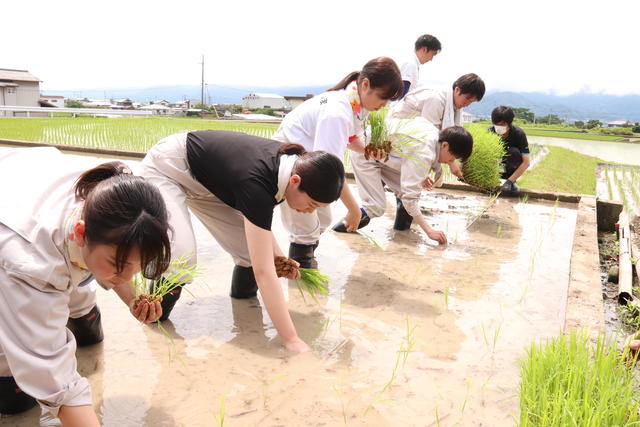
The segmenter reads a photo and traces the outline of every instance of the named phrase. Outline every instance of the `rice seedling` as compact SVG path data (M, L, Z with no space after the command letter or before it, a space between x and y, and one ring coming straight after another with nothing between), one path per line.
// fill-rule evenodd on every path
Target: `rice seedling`
M225 407L225 400L226 396L223 394L220 398L220 404L219 409L217 414L214 414L214 418L215 422L218 426L223 427L224 425L226 412Z
M333 391L336 395L340 401L341 405L342 415L344 424L346 425L347 423L346 410L346 406L344 401L344 397L342 391L335 385L332 386Z
M470 126L469 130L473 137L473 150L471 155L463 164L462 170L465 182L473 186L488 190L492 190L500 185L500 177L502 159L505 153L504 145L501 141L499 136L479 126Z
M317 294L327 295L329 294L329 290L327 286L329 282L329 277L321 273L318 269L308 268L299 268L301 278L296 280L297 286L303 299L306 304L305 293L308 293L316 303L318 303Z
M599 335L595 344L590 343L588 331L573 331L569 334L559 336L544 343L533 343L527 351L527 357L520 362L521 381L519 386L520 406L520 427L583 426L624 426L640 424L640 395L638 389L638 381L626 362L629 351L619 354L615 342L607 343L603 335Z
M524 194L520 199L520 203L525 204L527 204L529 199L529 194Z
M372 235L368 233L361 230L356 230L357 233L363 236L378 249L383 250L382 246L378 243Z
M389 389L397 377L398 370L404 366L409 355L413 350L416 343L415 332L416 326L411 325L409 317L407 316L405 321L406 333L400 345L392 372L390 379L385 384L376 394L365 410L363 415L365 416L368 412L381 398L385 391Z
M136 299L134 310L141 301L145 300L149 302L161 301L164 296L201 274L202 270L198 265L190 263L191 255L184 255L172 260L167 270L160 280L155 281L154 286L149 289L148 282L140 273L134 277L134 287Z
M465 228L465 230L468 230L478 219L482 217L497 200L500 194L499 192L490 195L485 205L479 214L475 215L468 223Z
M496 232L496 238L500 239L502 236L503 232L503 228L501 223L499 223Z
M364 154L365 158L376 157L376 153L384 153L386 162L390 153L400 157L405 157L417 161L416 152L420 150L421 142L427 136L419 129L412 128L413 123L412 119L392 119L388 117L389 107L384 107L379 110L371 112L368 117L366 126L371 135L369 142L365 148Z

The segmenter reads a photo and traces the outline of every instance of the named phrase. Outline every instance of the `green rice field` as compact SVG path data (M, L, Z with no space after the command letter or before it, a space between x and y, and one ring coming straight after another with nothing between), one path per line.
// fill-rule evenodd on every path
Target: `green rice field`
M258 136L268 138L276 131L278 125L271 123L255 123L235 121L171 118L100 118L81 117L77 118L0 118L0 139L5 139L60 144L105 149L113 149L145 152L161 139L175 133L188 131L209 129L239 131Z

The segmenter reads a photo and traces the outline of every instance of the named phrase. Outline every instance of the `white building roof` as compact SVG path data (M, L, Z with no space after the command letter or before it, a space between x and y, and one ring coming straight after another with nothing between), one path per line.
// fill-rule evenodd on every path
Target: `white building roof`
M0 68L0 80L24 81L37 82L41 82L38 78L34 76L26 70L4 69Z
M627 120L616 120L618 121L613 121L606 123L609 125L625 125L629 123Z
M284 97L280 95L276 94L264 93L251 93L248 95L253 95L262 98L269 98L284 99Z
M170 110L171 108L161 104L153 104L142 107L140 107L140 110Z

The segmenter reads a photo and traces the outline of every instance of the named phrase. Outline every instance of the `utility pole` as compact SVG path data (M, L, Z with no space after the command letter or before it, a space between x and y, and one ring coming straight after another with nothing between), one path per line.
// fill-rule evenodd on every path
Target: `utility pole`
M204 105L204 55L202 55L202 59L201 66L202 64L201 73L201 104Z

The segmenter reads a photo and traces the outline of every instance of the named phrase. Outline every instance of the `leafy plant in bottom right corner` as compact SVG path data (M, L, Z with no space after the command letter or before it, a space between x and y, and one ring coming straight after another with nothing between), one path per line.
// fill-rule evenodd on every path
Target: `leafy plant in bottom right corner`
M477 125L468 127L473 139L473 150L471 155L463 164L462 170L465 182L473 186L488 190L500 186L500 180L501 164L505 151L504 146L499 136Z

